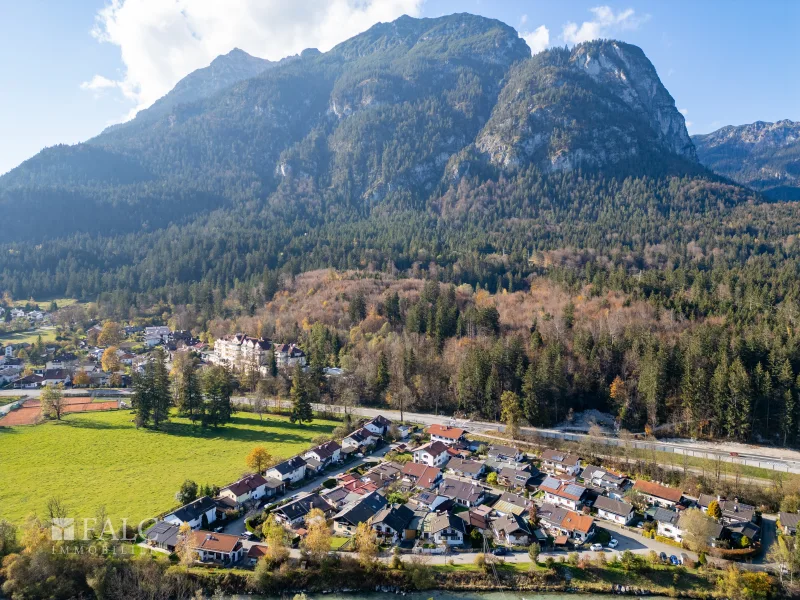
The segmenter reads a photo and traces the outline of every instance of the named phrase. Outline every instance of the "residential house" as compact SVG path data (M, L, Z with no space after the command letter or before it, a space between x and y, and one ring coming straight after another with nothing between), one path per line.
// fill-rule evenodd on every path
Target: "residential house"
M261 558L267 554L267 546L263 544L252 544L248 550L247 555L248 563L252 568L256 565Z
M365 482L371 482L379 489L386 487L393 482L398 480L401 477L403 466L398 463L392 462L382 462L366 472L361 479Z
M414 450L413 455L414 462L433 467L443 467L450 460L450 456L448 452L448 446L440 441L432 441Z
M367 522L388 504L385 497L376 492L372 492L346 505L333 517L334 529L335 534L348 536L354 534L359 523Z
M395 544L404 540L413 540L416 536L416 530L411 528L411 523L415 513L405 505L396 504L386 506L376 513L370 520L371 527L376 533L379 540L385 543Z
M551 474L566 474L570 476L575 476L581 471L581 459L576 455L560 451L549 449L545 449L542 454L542 466L545 471Z
M426 431L430 436L431 441L438 441L448 445L453 445L465 441L466 430L456 427L446 425L434 424L429 427Z
M459 476L477 480L481 478L485 471L485 465L482 461L468 460L456 457L449 459L446 470Z
M380 415L378 415L363 425L364 427L373 433L379 436L385 436L392 424L390 420Z
M11 368L2 368L0 371L0 385L3 385L17 381L20 377L18 370Z
M220 533L214 533L201 530L192 532L191 546L201 562L207 562L220 563L227 566L237 563L242 557L244 552L242 544L238 536Z
M209 525L216 520L216 516L217 504L208 496L203 496L165 516L163 520L179 526L183 523L187 523L193 530Z
M41 386L46 386L69 385L71 381L70 373L65 369L46 369L42 374Z
M44 378L40 375L33 374L23 377L22 377L13 382L13 387L16 389L35 389L40 387Z
M779 519L780 529L784 535L796 535L798 527L798 522L800 522L800 513L790 513L781 511L779 514Z
M380 438L380 437L364 427L353 432L343 439L342 444L342 448L363 448L374 446Z
M679 525L680 515L677 511L664 508L660 506L653 506L648 508L645 514L647 518L655 522L657 526L656 530L658 535L672 539L680 543L683 538L683 532Z
M530 483L533 478L533 475L528 465L517 467L502 467L498 473L497 480L498 484L513 489L525 489Z
M549 487L545 489L545 502L563 506L570 510L576 511L581 509L585 502L587 491L584 487L573 482L563 482L554 490Z
M155 547L171 553L174 552L179 540L179 525L162 521L154 524L145 534L146 542L149 546Z
M310 458L316 459L323 469L328 467L329 465L337 463L341 461L341 445L335 441L328 441L307 451L303 456L306 461Z
M756 507L751 505L739 502L737 497L732 500L728 500L719 496L713 496L706 494L701 494L698 499L698 504L703 512L707 512L709 503L714 500L717 500L721 513L720 522L727 526L736 523L745 523L750 522L754 523L757 519Z
M492 523L492 527L494 534L494 538L496 542L508 546L528 546L532 543L533 535L532 528L526 518L512 513L495 519Z
M282 344L275 347L275 354L277 366L281 368L293 368L297 365L304 366L306 365L306 357L304 352L294 344Z
M319 493L328 503L338 509L345 505L349 500L346 499L353 493L341 485L339 485L331 489L322 491Z
M429 490L435 487L439 482L441 478L441 469L424 464L415 462L408 462L403 467L402 474L404 482L409 489L415 487L422 489Z
M499 461L516 462L521 462L525 459L525 454L517 448L509 446L493 444L488 447L487 456L492 459Z
M267 489L268 483L266 479L259 474L253 474L245 477L222 488L219 494L220 496L229 498L234 501L238 506L250 501L258 500L267 496Z
M306 474L306 463L304 459L299 456L295 456L274 466L267 470L266 477L277 479L286 483L293 484L303 480Z
M450 498L454 503L462 506L471 507L479 505L483 503L485 499L485 489L476 483L453 479L449 478L445 478L440 485L438 491L440 495Z
M322 510L326 515L332 513L335 507L328 502L326 498L317 493L308 493L274 510L272 514L275 516L276 520L290 526L294 526L302 523L309 512L314 509Z
M569 511L562 507L547 503L543 503L537 510L537 516L541 525L554 536L562 535L566 534L561 529L561 525Z
M657 483L643 480L637 480L632 488L642 495L648 504L670 509L675 507L683 499L683 495L681 491L675 488L668 487Z
M590 516L571 511L569 511L562 521L561 526L562 531L571 538L580 542L585 542L592 538L596 530L594 519Z
M458 513L455 515L464 520L467 526L468 531L476 529L484 536L493 534L490 514L493 508L483 505L467 509Z
M447 510L453 505L453 501L449 498L432 491L423 491L411 498L410 502L417 508L426 510L430 512Z
M633 506L628 503L618 499L604 496L599 496L593 505L597 510L597 517L622 525L627 525L633 520L635 513Z
M446 546L459 546L464 544L466 532L466 525L464 520L448 512L441 512L436 514L431 518L429 530L426 534L430 536L436 544Z
M585 485L594 487L606 495L617 500L622 500L625 493L630 488L630 480L626 477L596 466L590 465L584 468L581 475Z
M523 515L529 511L532 501L511 492L504 492L492 506L493 511L501 516L510 514Z

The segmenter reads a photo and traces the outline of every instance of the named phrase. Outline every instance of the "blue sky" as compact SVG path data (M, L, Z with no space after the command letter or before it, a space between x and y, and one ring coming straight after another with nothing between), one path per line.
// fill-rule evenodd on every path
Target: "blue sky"
M236 46L256 55L276 59L312 45L323 50L379 20L389 20L402 13L431 17L462 11L497 18L516 28L536 45L563 45L593 36L612 37L641 46L686 117L691 134L711 131L723 125L787 119L800 120L800 2L785 0L761 2L694 0L647 1L439 0L231 0L81 0L0 0L0 173L9 170L44 147L58 143L75 143L92 137L109 124L125 119L170 89L180 77Z

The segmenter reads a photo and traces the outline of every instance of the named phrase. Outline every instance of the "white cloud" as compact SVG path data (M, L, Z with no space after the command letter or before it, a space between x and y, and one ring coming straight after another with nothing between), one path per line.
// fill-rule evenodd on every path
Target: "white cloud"
M124 66L124 77L115 81L99 75L80 85L84 89L98 91L117 87L134 106L131 116L164 95L183 77L195 69L206 66L217 56L238 47L255 56L276 60L313 46L325 51L342 41L367 29L379 21L390 21L404 14L419 15L422 0L208 0L113 0L98 12L92 34L98 41L118 46Z
M522 25L526 24L528 19L528 15L527 14L523 14L520 18L520 24Z
M531 32L525 32L521 34L521 36L531 49L532 54L535 54L544 50L548 47L550 41L548 28L543 24Z
M568 22L563 26L561 37L567 44L576 44L604 37L620 31L637 29L643 23L649 19L649 15L637 16L634 10L630 8L615 13L613 9L608 6L599 6L589 9L594 18L590 21L585 21L579 25L574 22Z
M685 124L688 130L690 128L693 126L693 122L685 118L689 115L689 110L685 108L682 108L678 111L684 116L685 120Z

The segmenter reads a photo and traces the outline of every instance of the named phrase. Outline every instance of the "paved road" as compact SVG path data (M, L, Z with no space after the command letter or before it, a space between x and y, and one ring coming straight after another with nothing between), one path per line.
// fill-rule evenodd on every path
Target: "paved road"
M523 427L522 432L530 435L579 442L592 439L595 443L641 450L652 450L730 463L756 467L788 473L800 473L800 453L790 450L771 447L747 446L745 450L738 449L735 456L721 443L715 445L687 440L676 441L624 440L614 437L594 437L586 434L566 432L554 429ZM405 420L426 425L437 423L451 422L477 433L483 433L494 430L503 429L503 425L493 422L462 420L455 421L449 417L419 413L405 412L403 416ZM400 420L400 412L395 410L354 407L349 412L369 417L381 414L396 420ZM315 405L314 408L319 411L345 412L343 407L332 405ZM19 395L22 390L0 390L0 395ZM234 397L233 402L249 404L250 399L243 397ZM25 394L34 397L38 397L40 390L24 390ZM117 390L120 395L128 395L131 390ZM103 389L102 394L112 393L116 391ZM271 399L270 404L275 405Z

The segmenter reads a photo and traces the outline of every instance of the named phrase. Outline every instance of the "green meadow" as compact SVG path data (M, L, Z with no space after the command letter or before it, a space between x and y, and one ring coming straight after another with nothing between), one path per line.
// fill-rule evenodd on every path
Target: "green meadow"
M114 519L128 518L130 524L161 513L175 506L175 494L184 480L191 479L200 484L226 485L246 472L245 457L255 445L264 445L274 457L285 458L308 448L315 437L330 433L336 425L334 421L316 420L309 424L291 424L286 417L269 415L260 423L258 416L250 413L237 413L225 427L204 429L176 416L160 431L136 429L129 411L68 414L62 422L50 422L37 426L0 428L0 518L20 523L29 513L44 516L47 499L56 496L63 500L70 516L79 519L93 517L101 505L105 505L107 514Z

